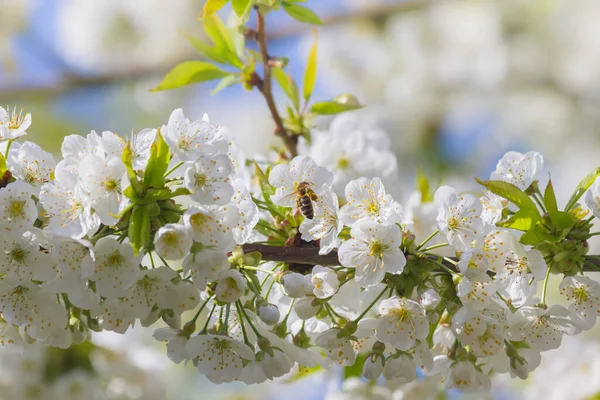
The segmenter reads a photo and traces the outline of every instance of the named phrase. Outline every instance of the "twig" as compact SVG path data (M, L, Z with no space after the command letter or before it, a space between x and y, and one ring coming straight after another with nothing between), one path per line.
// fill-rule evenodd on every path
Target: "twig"
M267 38L265 27L265 19L261 12L256 7L257 23L256 37L263 65L263 77L261 82L255 85L262 94L265 99L276 126L275 135L279 136L284 142L292 157L297 156L297 145L298 137L286 129L279 113L273 97L272 90L271 67L269 62L270 58L268 53Z
M296 247L274 246L262 244L250 243L242 245L244 253L259 252L262 256L262 260L288 263L309 265L336 266L342 265L339 261L338 254L335 250L326 255L319 255L319 248L313 247ZM598 272L600 269L600 256L596 256L591 255L585 257L585 263L595 267L595 269L589 266L584 266L583 271L590 272ZM448 257L449 260L442 259L439 261L452 270L456 271L456 267L455 263L459 260L455 257Z

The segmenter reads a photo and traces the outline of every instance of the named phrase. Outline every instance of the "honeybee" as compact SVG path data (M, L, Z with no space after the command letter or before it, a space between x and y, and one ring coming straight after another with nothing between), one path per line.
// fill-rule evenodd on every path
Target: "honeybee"
M314 217L314 210L312 202L318 200L318 196L316 194L313 189L315 183L305 182L301 182L298 186L296 191L297 197L297 206L302 215L306 218L312 220Z

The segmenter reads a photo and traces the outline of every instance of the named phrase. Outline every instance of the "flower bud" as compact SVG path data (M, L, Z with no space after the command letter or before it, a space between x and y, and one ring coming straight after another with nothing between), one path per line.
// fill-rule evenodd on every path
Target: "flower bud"
M294 298L298 298L304 296L313 289L307 284L306 278L302 274L294 272L286 272L280 280L281 285L282 284L284 293L289 297Z
M367 357L364 363L363 368L363 374L367 379L372 380L376 380L380 376L383 371L384 367L384 357L378 354L373 353Z
M294 305L294 310L300 319L305 320L316 316L318 312L322 305L317 301L317 302L312 301L315 299L306 296L297 300Z
M273 325L279 322L280 317L280 313L278 307L273 304L268 304L264 305L258 305L257 312L258 316L265 324L269 325Z
M433 289L428 289L420 296L419 301L423 307L427 310L431 310L436 308L440 303L441 299L439 294Z

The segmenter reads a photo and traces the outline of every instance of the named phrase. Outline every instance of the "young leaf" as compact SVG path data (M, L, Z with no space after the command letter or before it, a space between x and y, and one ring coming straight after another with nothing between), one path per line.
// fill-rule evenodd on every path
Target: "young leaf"
M133 208L129 223L128 232L128 237L131 245L134 251L135 255L139 254L140 249L149 247L151 242L150 233L150 219L147 207L142 205L135 205Z
M307 8L285 0L282 4L284 11L293 18L298 21L312 24L319 25L323 23L319 17L311 10Z
M228 63L240 69L244 67L244 63L240 59L236 50L236 44L232 32L227 28L216 14L214 14L209 17L204 18L202 21L204 30L214 43L216 48L222 56L227 59Z
M141 184L138 179L137 175L133 169L132 165L133 159L133 154L130 142L127 142L122 154L121 158L126 168L127 174L129 178L130 182L130 186L124 191L124 195L130 199L135 201L142 192L143 188Z
M239 75L237 75L231 74L221 79L215 88L211 91L211 95L214 95L222 90L226 88L234 85L241 82Z
M495 194L500 196L510 201L522 210L529 210L531 214L536 216L536 223L540 218L539 211L533 201L526 193L516 186L507 182L494 180L488 181L482 181L476 178L475 179L477 182Z
M551 241L555 241L559 239L558 237L551 234L546 231L540 224L536 225L528 231L523 234L520 239L520 243L527 245L535 245L545 240Z
M502 224L503 227L510 228L523 231L529 231L539 220L539 215L533 214L531 210L527 209L521 209L514 214L510 219Z
M234 11L239 18L244 18L248 16L250 9L251 11L253 1L251 0L232 0L232 7Z
M279 68L272 68L272 75L274 79L282 89L286 95L291 101L297 111L299 111L300 106L299 101L298 89L294 81L291 76L285 73L283 69Z
M363 107L355 96L347 94L343 94L338 96L330 101L326 101L322 102L314 103L310 109L312 113L322 115L328 115L337 114L348 111L359 109Z
M569 211L590 186L592 185L598 176L600 176L600 167L598 167L585 177L582 180L577 187L569 200L565 209L565 211Z
M209 16L213 14L224 6L229 0L206 0L200 16L200 18L204 18Z
M215 47L210 46L201 39L191 35L185 35L185 36L193 47L201 54L215 62L222 64L227 64L228 60L227 56L223 54L222 49Z
M151 152L145 172L144 177L144 184L147 188L151 187L156 188L161 188L165 185L165 180L164 176L168 168L170 157L170 150L159 131L154 142L151 147Z
M201 61L188 61L180 64L175 67L167 74L159 85L150 91L159 91L177 88L194 83L196 83L218 79L230 75L230 73L222 70L210 63Z
M548 212L558 211L558 208L554 189L552 183L551 178L550 178L545 190L544 197L544 203Z
M317 66L317 50L318 38L315 32L315 40L309 54L304 79L303 93L305 101L308 101L313 91L315 84L316 80Z
M417 172L417 188L421 195L421 203L429 202L433 201L433 194L431 193L431 189L426 175L425 175L420 168Z
M254 161L255 169L255 173L259 181L259 185L263 194L264 199L267 204L272 204L270 197L275 194L275 190L269 183L268 178L257 163Z
M559 229L567 229L572 227L576 222L575 218L567 212L561 211L552 211L547 214L553 226Z

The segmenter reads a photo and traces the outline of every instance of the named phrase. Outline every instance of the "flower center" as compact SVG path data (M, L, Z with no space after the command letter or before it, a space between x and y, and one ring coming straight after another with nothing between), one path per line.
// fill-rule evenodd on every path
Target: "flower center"
M209 218L205 215L201 213L195 213L197 214L193 214L190 218L190 224L193 226L199 227L200 226L205 225Z
M453 216L448 219L448 229L452 231L457 230L460 224L458 218L457 218Z
M9 256L12 261L20 264L24 264L26 261L27 256L29 252L23 249L19 248L14 248L9 254Z
M206 184L207 180L207 179L206 175L202 174L195 174L194 179L195 177L195 186L198 187L202 187Z
M369 255L372 257L382 258L384 253L388 248L389 250L389 246L378 241L375 241L370 244L369 249Z
M16 113L16 109L14 107L12 113L8 122L8 128L12 130L17 129L24 123L25 117L23 114L23 109L20 110L19 114Z
M579 287L574 290L573 295L577 303L582 303L586 302L589 298L589 295L586 289L582 287Z
M119 185L116 179L109 179L105 181L104 180L103 185L107 191L111 192L117 189Z
M24 214L25 201L11 201L9 208L9 215L14 218L14 217L23 216Z
M346 170L350 165L350 160L347 158L342 156L342 157L339 158L337 162L337 167L342 170Z
M167 232L162 236L162 240L166 243L171 246L175 246L178 242L179 236L176 232Z
M114 266L118 266L120 264L124 261L124 258L118 250L108 256L108 261L110 265Z
M368 213L372 215L378 215L379 213L380 207L378 203L374 201L370 202L369 203L367 209Z
M400 308L392 310L391 314L395 317L396 321L396 324L399 325L406 321L410 319L410 313L408 309L404 308Z

